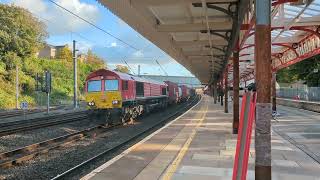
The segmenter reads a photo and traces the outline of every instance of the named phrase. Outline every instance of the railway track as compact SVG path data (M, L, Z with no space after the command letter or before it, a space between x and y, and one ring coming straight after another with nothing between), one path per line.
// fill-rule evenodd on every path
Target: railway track
M69 134L61 136L55 138L25 146L26 147L19 148L11 151L5 152L0 154L0 168L8 168L17 165L34 158L35 157L41 154L47 153L48 151L62 147L66 145L75 141L80 140L88 136L96 136L97 133L101 133L105 131L107 129L101 126L94 126L96 127L89 128L84 130Z
M27 115L37 113L46 112L46 109L31 109L26 111L20 110L13 110L9 111L5 110L4 111L0 111L0 119L13 117L18 116ZM65 108L67 106L60 106L56 107L50 108L50 110L56 110Z
M192 102L189 103L174 113L170 115L163 120L158 122L153 126L150 127L145 130L140 132L117 145L100 153L93 157L64 172L60 174L53 178L52 179L52 180L65 179L69 179L79 174L86 169L90 169L90 166L95 163L102 159L109 154L116 152L127 145L133 142L134 142L145 135L150 133L157 129L157 128L161 127L166 124L169 120L178 116L184 112L194 104L199 100L199 97L192 99Z
M42 112L45 110L35 109L34 110L30 110L26 111L25 112L21 110L7 111L2 111L0 112L0 116L1 120L3 118L7 118L16 116L20 116L26 114L30 114Z
M57 115L31 119L26 120L22 120L10 122L2 123L0 125L0 136L3 136L23 131L41 128L42 127L46 127L65 123L83 120L87 118L87 112L85 111L81 111L79 112L75 112Z
M276 128L272 128L273 131L280 136L289 142L297 148L299 149L312 159L319 164L320 164L320 157L315 153L311 151L308 147L303 144L299 143L285 133L282 132Z
M117 125L109 127L105 127L100 125L96 125L96 126L83 130L50 139L40 142L32 144L6 152L0 154L0 168L5 169L17 166L22 164L27 161L35 158L40 155L47 154L49 151L62 149L63 150L68 144L72 144L74 142L83 140L86 138L90 139L96 137L119 127L121 125ZM165 117L164 120L160 121L155 125L129 138L125 141L118 145L99 154L94 157L89 159L69 170L59 175L54 179L59 179L68 176L78 170L85 167L93 162L98 160L105 155L118 150L128 144L159 127L165 124L171 119L181 114L193 104L197 101L196 97L195 99L182 107L176 112Z

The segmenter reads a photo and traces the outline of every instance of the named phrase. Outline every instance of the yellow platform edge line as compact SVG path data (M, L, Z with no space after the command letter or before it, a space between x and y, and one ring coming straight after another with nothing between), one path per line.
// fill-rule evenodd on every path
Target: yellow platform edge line
M203 116L199 121L196 126L193 130L191 134L183 146L180 150L177 156L171 164L167 169L165 173L162 178L164 180L171 180L171 179L173 175L176 171L182 160L188 150L191 143L197 132L197 130L196 130L202 123L206 116L208 109L208 103L207 103L205 112Z

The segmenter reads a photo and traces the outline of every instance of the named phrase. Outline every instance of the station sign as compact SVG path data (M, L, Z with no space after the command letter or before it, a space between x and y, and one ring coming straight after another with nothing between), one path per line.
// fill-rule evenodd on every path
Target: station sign
M24 110L28 109L28 102L24 101L20 103L20 108Z

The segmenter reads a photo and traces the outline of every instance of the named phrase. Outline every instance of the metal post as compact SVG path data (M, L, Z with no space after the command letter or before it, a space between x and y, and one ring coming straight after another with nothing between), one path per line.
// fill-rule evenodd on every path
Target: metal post
M276 104L276 72L273 72L272 75L272 92L271 90L272 94L272 111L277 111Z
M47 114L49 114L50 110L50 94L51 93L47 92Z
M214 102L215 105L217 102L217 86L215 82L213 85Z
M220 86L219 90L220 88L219 93L220 101L220 105L223 106L223 77L220 82Z
M16 64L16 109L20 108L19 107L19 68Z
M141 72L140 71L140 65L138 65L138 75L139 77Z
M255 2L256 23L255 32L255 60L256 80L255 78L257 93L256 115L255 128L256 126L255 135L255 179L260 180L271 180L271 133L270 129L271 123L271 67L271 27L270 23L271 9L271 0L259 0Z
M212 83L210 87L212 88L210 88L211 92L212 98L214 98L214 87Z
M233 134L238 134L239 120L239 52L238 50L233 53Z
M217 102L220 102L220 94L219 93L220 83L217 83L216 88L217 88L216 93L217 91Z
M77 108L78 107L77 100L77 66L76 51L76 42L77 41L73 40L73 57L74 73L74 101L73 99L74 103L74 108Z
M228 68L227 66L225 73L225 77L224 81L225 81L224 87L225 85L224 94L225 98L224 99L225 102L224 107L225 105L224 110L225 111L223 112L228 113Z
M39 95L40 88L39 87L39 75L40 74L36 73L36 100L38 108L40 109Z

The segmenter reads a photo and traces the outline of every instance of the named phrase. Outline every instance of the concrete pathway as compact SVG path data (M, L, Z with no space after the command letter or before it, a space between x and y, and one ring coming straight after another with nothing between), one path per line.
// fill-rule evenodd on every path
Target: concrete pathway
M225 114L222 107L218 104L214 104L211 97L205 96L200 103L187 113L174 121L166 127L159 130L125 152L121 154L95 170L83 179L134 179L138 180L155 179L168 179L187 180L195 179L199 180L210 179L222 180L223 179L231 179L232 175L233 161L237 136L231 134L232 120L232 113ZM318 163L311 158L304 152L273 131L272 136L272 177L276 180L302 180L311 180L320 179L320 167ZM252 143L250 154L248 175L248 179L254 179L254 146Z

